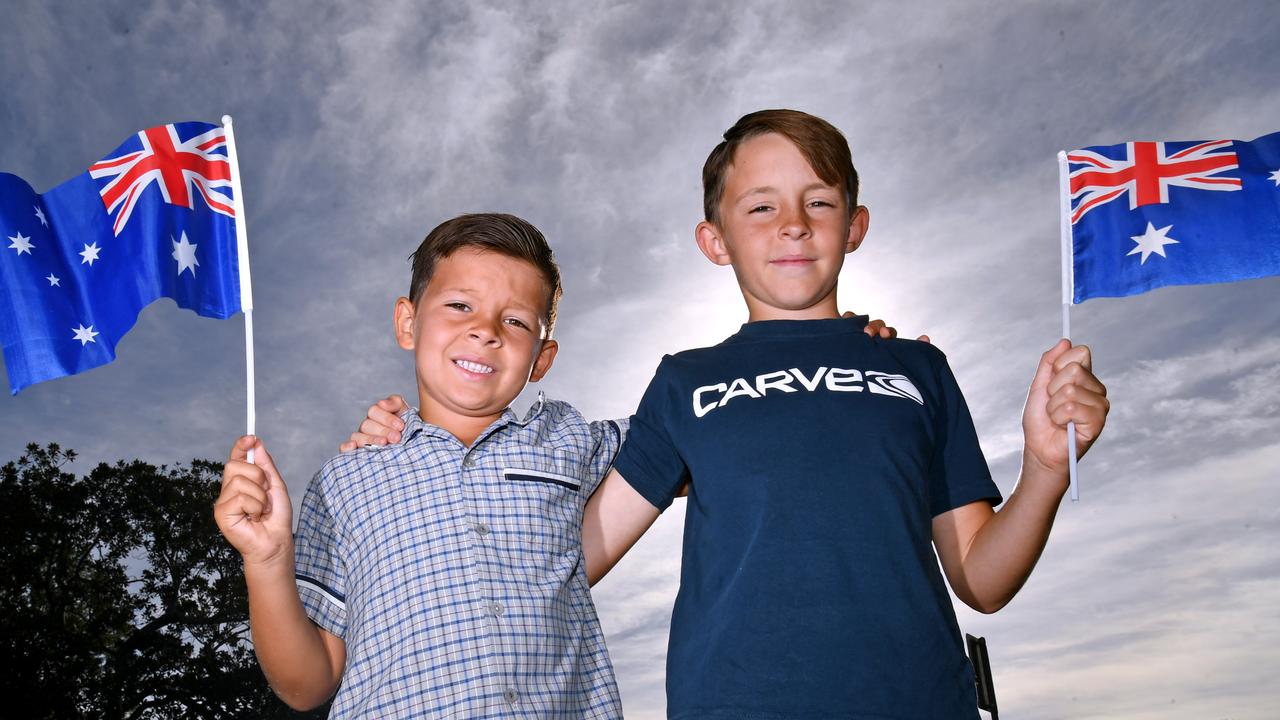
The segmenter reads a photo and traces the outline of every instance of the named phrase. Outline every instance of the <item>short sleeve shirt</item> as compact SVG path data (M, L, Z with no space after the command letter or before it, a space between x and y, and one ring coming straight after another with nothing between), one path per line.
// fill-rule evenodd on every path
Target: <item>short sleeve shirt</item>
M620 700L600 625L590 596L581 549L581 520L585 503L611 465L626 423L585 421L569 404L541 399L522 421L509 410L468 448L449 433L407 412L401 444L346 453L329 461L313 479L303 500L295 539L297 584L307 614L318 626L345 639L347 664L329 717L502 718L621 718Z
M681 584L673 613L667 672L668 712L672 718L977 718L975 689L951 603L932 545L932 518L974 500L999 503L966 406L942 353L926 343L866 337L863 319L752 322L720 345L665 357L645 394L616 463L617 470L652 504L665 509L680 486L689 479Z

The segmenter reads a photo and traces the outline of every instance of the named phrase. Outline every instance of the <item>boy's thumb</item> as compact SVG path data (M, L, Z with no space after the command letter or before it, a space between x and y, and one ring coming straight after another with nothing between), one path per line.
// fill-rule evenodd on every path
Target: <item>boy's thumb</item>
M1032 383L1033 390L1047 387L1053 375L1054 361L1073 346L1069 339L1062 339L1042 355L1034 377Z

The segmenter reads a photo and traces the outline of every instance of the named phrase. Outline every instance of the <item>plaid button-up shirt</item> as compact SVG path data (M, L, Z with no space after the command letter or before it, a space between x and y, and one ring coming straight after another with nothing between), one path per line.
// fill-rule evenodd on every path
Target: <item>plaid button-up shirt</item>
M345 453L329 461L312 480L302 503L295 540L297 583L304 607L314 623L345 640L347 665L329 717L500 718L621 718L620 698L586 578L581 548L581 524L584 504L612 463L625 429L615 421L587 423L571 405L541 398L522 421L509 409L468 448L445 430L426 423L410 410L400 444Z

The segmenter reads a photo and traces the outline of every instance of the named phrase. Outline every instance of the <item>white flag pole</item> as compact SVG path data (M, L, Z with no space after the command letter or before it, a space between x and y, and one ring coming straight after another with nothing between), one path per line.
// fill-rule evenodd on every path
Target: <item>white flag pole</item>
M1070 339L1070 309L1074 295L1072 224L1070 220L1070 190L1067 157L1063 150L1057 154L1059 168L1060 202L1060 223L1062 275L1062 337ZM1067 445L1069 465L1070 495L1072 501L1078 501L1076 432L1074 422L1068 422L1067 431Z
M222 118L231 172L231 183L235 213L235 224L237 244L241 307L244 315L247 395L247 434L252 435L256 434L255 382L253 340L253 308L245 210L231 116L225 114ZM252 448L248 453L248 462L254 463L254 454Z

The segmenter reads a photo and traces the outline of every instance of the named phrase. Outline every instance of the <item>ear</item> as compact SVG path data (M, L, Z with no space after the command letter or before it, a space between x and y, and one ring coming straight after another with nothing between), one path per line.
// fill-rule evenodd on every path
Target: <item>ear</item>
M543 341L534 362L529 378L529 382L538 382L550 369L553 363L558 350L558 343L554 340L548 339Z
M695 239L701 251L709 260L717 265L723 266L731 264L731 259L721 231L712 223L704 220L695 227Z
M869 212L866 207L860 205L855 208L850 220L850 227L846 245L845 254L851 253L858 249L864 238L868 228L869 222Z
M413 350L415 346L414 330L415 308L412 302L406 297L399 297L394 308L394 326L397 342L402 349Z

